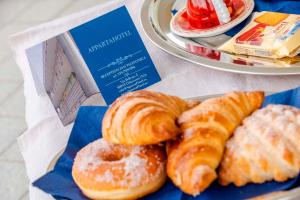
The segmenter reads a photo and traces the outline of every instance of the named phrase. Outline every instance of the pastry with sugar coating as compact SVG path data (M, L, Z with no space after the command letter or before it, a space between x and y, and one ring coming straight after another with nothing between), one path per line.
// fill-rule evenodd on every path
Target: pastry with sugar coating
M300 110L294 107L283 105L270 105L265 108L258 110L249 117L244 120L243 125L236 129L232 138L227 142L225 154L220 168L219 181L222 185L226 185L233 183L237 186L242 186L248 183L262 183L273 180L278 181L285 181L298 175L300 171Z
M74 161L72 172L73 179L78 186L87 197L97 200L104 199L108 200L113 199L136 199L156 191L163 185L166 179L165 160L166 159L164 150L158 146L147 146L143 147L139 146L127 146L112 144L103 139L99 139L89 144L78 152Z

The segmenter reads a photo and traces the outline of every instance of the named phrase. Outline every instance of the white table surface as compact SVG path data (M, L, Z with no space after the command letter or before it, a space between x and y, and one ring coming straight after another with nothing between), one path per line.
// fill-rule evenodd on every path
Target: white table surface
M36 93L34 83L25 53L25 49L66 31L93 18L111 10L123 3L119 1L113 1L81 12L62 19L56 20L33 28L13 36L11 42L16 54L16 59L24 77L24 90L26 101L26 121L28 125L28 129L18 140L20 148L26 164L27 173L31 182L35 180L46 173L48 165L58 152L65 146L69 136L72 124L67 127L63 127L57 116L48 96L44 94L40 95ZM209 69L179 59L164 52L151 43L144 33L140 24L139 13L142 1L132 0L127 0L125 3L159 72L163 79L162 81L150 87L150 89L184 97L188 97L223 93L234 90L251 90L280 91L296 87L300 85L300 75L286 76L270 76L248 75L237 74ZM30 186L30 199L53 199L51 196L34 187Z

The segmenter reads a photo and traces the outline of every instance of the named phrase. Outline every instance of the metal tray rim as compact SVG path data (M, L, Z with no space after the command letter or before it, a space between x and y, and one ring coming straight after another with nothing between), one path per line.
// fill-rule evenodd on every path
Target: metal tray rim
M140 19L144 32L147 36L152 42L156 46L166 52L177 57L191 62L202 66L218 70L230 72L243 74L264 75L296 75L300 74L300 67L281 68L277 68L269 66L263 67L247 66L235 64L230 64L223 62L216 61L211 59L201 57L170 45L165 42L162 38L158 36L151 24L149 17L150 15L149 11L149 7L152 1L157 1L155 0L144 0L144 1L140 10Z

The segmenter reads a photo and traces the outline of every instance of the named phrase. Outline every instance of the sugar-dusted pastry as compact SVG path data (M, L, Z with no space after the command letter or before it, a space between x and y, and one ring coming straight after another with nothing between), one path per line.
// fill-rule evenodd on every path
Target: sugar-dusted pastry
M167 150L168 155L167 168L167 174L178 187L186 193L193 195L196 195L205 190L217 177L216 170L221 160L227 139L231 136L236 127L240 125L243 119L261 106L264 96L263 92L233 92L220 97L207 100L192 109L185 112L180 116L178 121L183 132L183 135L177 140L168 145Z
M228 185L229 183L233 183L237 186L242 186L248 183L261 183L272 180L281 181L285 181L298 175L300 167L300 110L291 106L279 105L269 105L267 107L257 111L243 121L243 125L236 129L232 138L227 142L225 154L220 169L219 180L222 185Z
M184 111L188 109L190 104L183 100L177 97L149 91L137 91L128 93L122 96L115 101L108 110L105 115L102 124L102 133L104 138L112 143L130 145L141 145L156 144L160 142L168 140L175 137L180 133L180 129L177 127L176 122L177 117Z
M86 196L92 199L98 200L103 199L107 200L114 199L137 199L148 194L156 191L163 185L166 179L165 162L165 154L162 147L154 146L136 147L138 146L127 146L111 144L103 139L99 139L89 144L78 152L74 161L72 171L72 175L75 182Z

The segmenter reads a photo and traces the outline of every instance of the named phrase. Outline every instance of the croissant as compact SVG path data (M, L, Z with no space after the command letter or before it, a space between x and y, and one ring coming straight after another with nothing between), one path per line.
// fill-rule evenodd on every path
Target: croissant
M249 117L245 119L242 126L236 129L233 136L227 143L224 157L220 167L219 182L223 185L228 185L229 183L233 183L237 186L242 186L250 182L255 183L261 183L272 180L281 181L285 181L289 178L293 178L299 174L300 164L300 110L289 106L277 105L270 105L265 108L257 111Z
M179 139L167 144L168 161L167 162L167 173L174 183L176 185L184 192L193 195L197 195L208 187L217 177L216 170L221 160L227 139L230 137L236 127L241 123L243 119L261 106L264 96L263 92L233 92L221 97L210 99L205 101L192 109L185 112L179 117L178 121L183 132L183 133Z
M102 124L102 133L104 138L112 143L128 145L141 145L156 144L170 139L176 136L180 133L180 129L176 124L177 117L184 111L195 104L194 102L189 103L175 96L171 96L156 92L146 91L137 91L135 92L131 92L117 99L111 106L105 114Z

